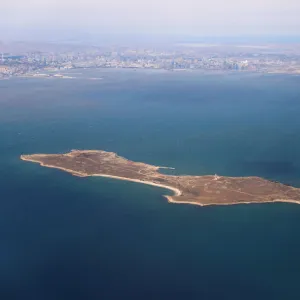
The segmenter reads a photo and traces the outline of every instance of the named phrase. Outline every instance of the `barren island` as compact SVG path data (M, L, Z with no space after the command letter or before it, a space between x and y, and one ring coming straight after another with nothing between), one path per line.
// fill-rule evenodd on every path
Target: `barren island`
M162 187L174 191L172 196L165 196L169 202L176 203L182 203L200 205L218 205L241 204L272 202L288 202L300 204L300 188L296 188L276 182L267 180L259 177L230 177L213 175L201 176L181 176L167 175L159 173L159 169L166 167L155 166L140 162L135 162L119 156L115 153L98 150L72 150L71 152L63 154L44 154L22 155L21 160L38 163L42 166L64 170L76 176L84 177L89 176L96 176L107 177L135 182Z

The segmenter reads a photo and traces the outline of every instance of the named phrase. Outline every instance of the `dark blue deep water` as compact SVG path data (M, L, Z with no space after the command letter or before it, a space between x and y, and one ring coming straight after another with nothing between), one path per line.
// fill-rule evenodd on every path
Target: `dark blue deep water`
M207 74L184 72L116 70L85 71L74 79L15 79L0 81L0 299L60 300L95 299L257 299L300 299L300 206L292 204L275 204L202 207L168 204L162 195L170 192L159 188L101 178L78 178L58 170L45 168L18 159L22 153L60 153L75 149L100 149L113 151L132 160L175 167L178 174L217 174L234 176L257 175L300 187L300 77L294 76L240 74ZM102 80L90 80L89 77L102 77Z

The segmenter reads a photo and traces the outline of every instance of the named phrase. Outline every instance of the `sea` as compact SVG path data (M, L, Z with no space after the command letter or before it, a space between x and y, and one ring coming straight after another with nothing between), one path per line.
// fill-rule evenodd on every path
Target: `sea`
M0 81L0 299L58 300L97 299L134 299L175 300L180 299L281 300L300 299L300 205L283 203L218 206L199 206L168 203L164 196L173 193L162 188L105 178L79 178L59 170L47 168L20 160L20 155L38 153L64 153L74 149L91 149L112 151L131 160L175 168L174 174L240 176L258 176L300 187L300 76L293 75L183 71L117 69L79 70L64 71L64 75L71 78L12 78Z

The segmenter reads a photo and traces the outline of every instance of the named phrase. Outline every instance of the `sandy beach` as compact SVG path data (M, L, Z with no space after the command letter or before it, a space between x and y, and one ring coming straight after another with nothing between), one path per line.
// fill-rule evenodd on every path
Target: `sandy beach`
M300 201L292 200L279 199L271 201L267 201L247 202L241 202L223 203L213 203L205 204L196 202L188 201L181 201L175 200L171 197L173 196L163 196L167 198L169 203L178 204L186 204L202 206L219 206L236 205L240 205L247 204L245 205L254 204L275 203L283 203L300 204Z

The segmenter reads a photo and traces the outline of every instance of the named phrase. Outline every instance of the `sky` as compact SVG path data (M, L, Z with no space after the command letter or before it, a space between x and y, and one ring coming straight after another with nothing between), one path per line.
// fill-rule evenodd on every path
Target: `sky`
M300 35L300 0L209 0L203 1L197 0L71 0L0 0L0 39L25 39L54 38L72 38L77 36L126 35L147 35L158 36L167 35L190 36L232 36L255 35Z

